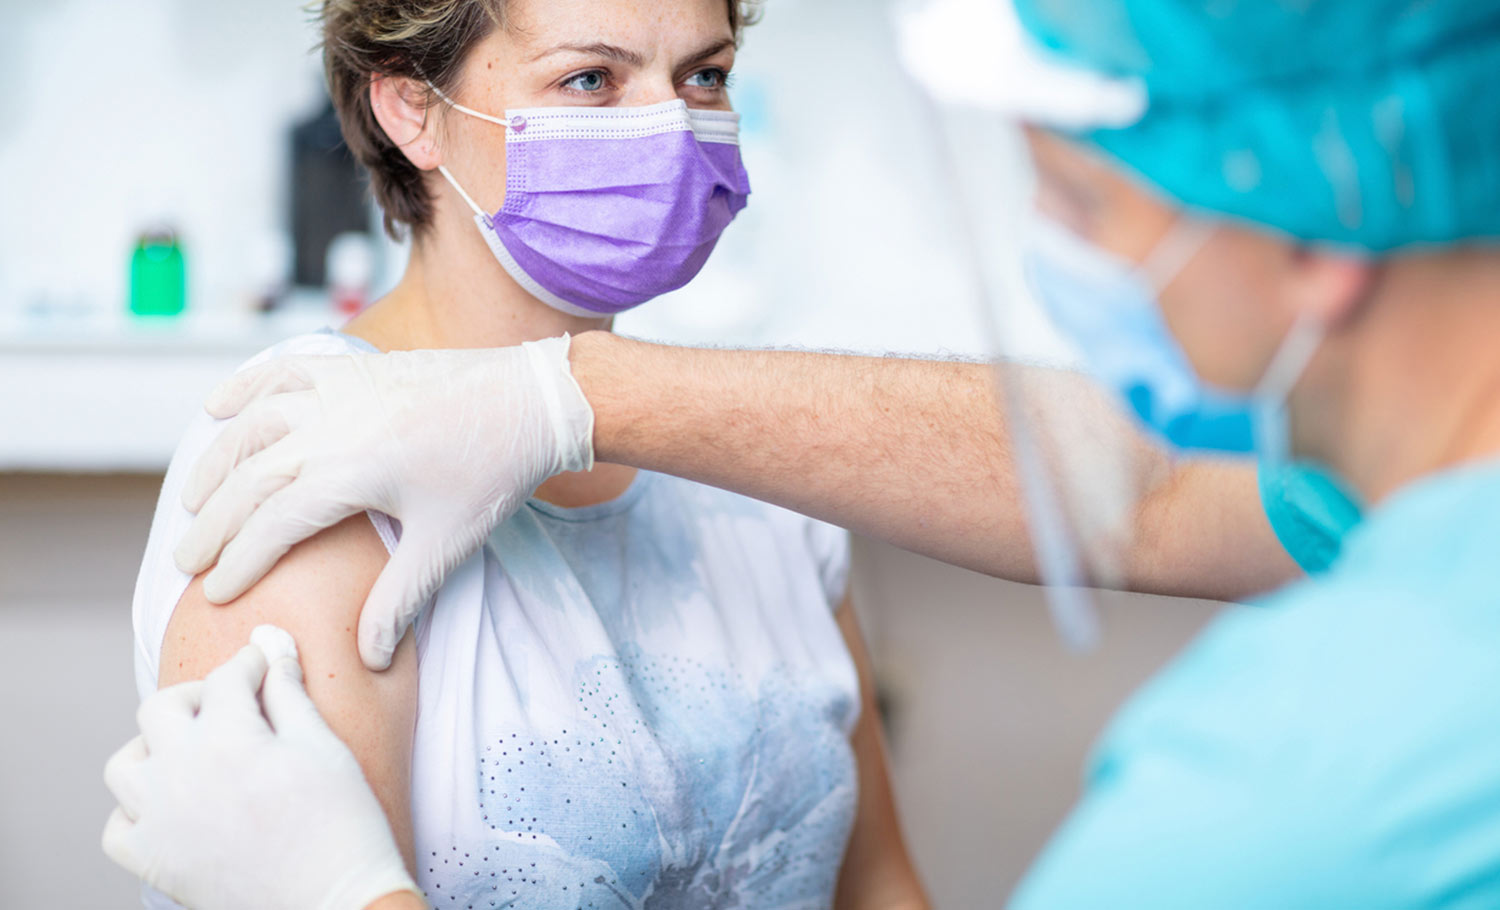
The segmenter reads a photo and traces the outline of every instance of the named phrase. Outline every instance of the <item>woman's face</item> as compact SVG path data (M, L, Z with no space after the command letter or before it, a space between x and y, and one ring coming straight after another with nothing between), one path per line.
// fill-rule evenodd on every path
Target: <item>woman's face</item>
M1201 379L1221 388L1249 392L1258 384L1292 325L1298 288L1306 283L1293 246L1266 234L1227 224L1218 228L1210 241L1158 297L1167 324ZM1038 176L1037 209L1096 246L1140 264L1147 258L1183 213L1101 158L1073 143L1033 128L1027 134Z
M729 110L728 80L737 53L726 0L509 0L506 28L496 30L476 47L464 64L462 76L451 95L459 104L499 117L514 109L546 107L641 107L680 99L694 109ZM504 201L506 129L438 106L432 112L441 118L440 153L444 163L485 208L496 211Z

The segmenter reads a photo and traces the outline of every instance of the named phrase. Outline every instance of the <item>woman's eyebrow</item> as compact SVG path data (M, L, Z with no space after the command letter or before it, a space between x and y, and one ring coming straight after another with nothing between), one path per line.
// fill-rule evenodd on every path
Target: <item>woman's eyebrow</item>
M575 43L560 44L542 52L534 57L531 62L536 62L559 53L570 52L599 57L623 64L636 67L643 67L647 64L644 56L639 53L619 46L601 42L587 44ZM733 38L724 38L713 43L691 55L678 66L690 67L709 59L734 46Z
M537 55L531 62L536 62L559 53L571 52L600 57L631 66L644 67L646 60L641 54L615 45L600 42L589 44L578 44L570 43L555 46Z
M718 41L691 55L678 66L685 68L691 67L714 57L726 50L733 48L735 44L734 39L726 38Z

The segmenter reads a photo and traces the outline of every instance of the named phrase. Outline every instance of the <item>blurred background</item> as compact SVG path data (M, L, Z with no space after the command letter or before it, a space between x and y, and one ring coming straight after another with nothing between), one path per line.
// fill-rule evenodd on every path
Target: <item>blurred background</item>
M384 239L330 115L308 13L294 0L1 0L0 75L8 89L7 116L0 118L0 172L8 175L0 217L0 717L0 907L133 907L136 885L101 856L97 838L111 803L101 781L103 760L134 732L129 599L162 475L181 431L209 388L252 354L287 335L343 321L394 283L405 251ZM698 283L619 321L622 333L686 343L785 346L937 356L980 356L990 351L955 242L943 163L918 96L899 73L888 0L771 0L741 55L736 102L745 115L745 153L757 194ZM1105 647L1086 658L1064 652L1036 590L979 577L863 540L856 542L855 589L888 706L895 776L911 846L939 907L997 906L1074 800L1088 747L1120 700L1212 616L1213 605L1118 596L1105 599ZM1065 356L1042 329L1005 342L1011 352L1047 361ZM1015 148L992 161L1024 191L1025 170Z

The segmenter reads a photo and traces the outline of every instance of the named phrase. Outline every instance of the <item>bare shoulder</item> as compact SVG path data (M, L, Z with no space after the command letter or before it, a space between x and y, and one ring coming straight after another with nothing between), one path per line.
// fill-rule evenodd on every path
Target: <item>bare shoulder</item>
M357 640L358 616L368 593L388 560L387 550L369 519L361 514L319 534L292 550L270 574L240 599L223 607L210 604L202 593L202 575L194 579L175 607L162 646L159 681L162 686L202 678L245 645L254 627L271 622L289 631L299 647L309 694L332 728L353 752L382 803L410 863L410 760L417 701L417 660L411 633L400 644L390 669L380 674L367 670L359 658Z
M267 622L281 625L293 634L303 655L311 691L320 677L314 670L337 672L359 666L356 633L359 609L387 559L386 549L369 520L361 514L327 530L294 548L262 581L235 602L221 607L209 603L202 593L202 574L193 580L177 604L164 639L160 683L164 685L202 677L245 644L252 629Z

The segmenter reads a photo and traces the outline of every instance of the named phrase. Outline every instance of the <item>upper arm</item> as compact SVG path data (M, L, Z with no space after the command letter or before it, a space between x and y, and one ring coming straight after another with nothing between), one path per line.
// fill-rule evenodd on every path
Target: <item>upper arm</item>
M878 707L872 667L850 599L846 598L836 617L858 671L862 706L860 719L850 739L858 766L859 793L856 820L837 885L836 910L861 910L867 908L919 910L929 905L904 843L886 761L883 728Z
M1138 540L1131 569L1130 587L1140 592L1238 601L1277 588L1301 576L1301 571L1279 541L1267 517L1254 463L1211 461L1187 461L1173 467L1169 478L1142 503L1137 524Z
M360 514L294 548L265 579L232 605L211 605L202 594L202 576L194 579L178 603L168 625L161 652L159 682L162 687L203 677L243 648L256 625L275 624L290 632L298 645L309 695L337 734L350 748L383 806L410 866L412 859L410 808L410 765L417 700L416 652L410 633L403 641L388 672L372 673L362 665L357 646L358 616L364 600L387 560L387 551L368 518Z

